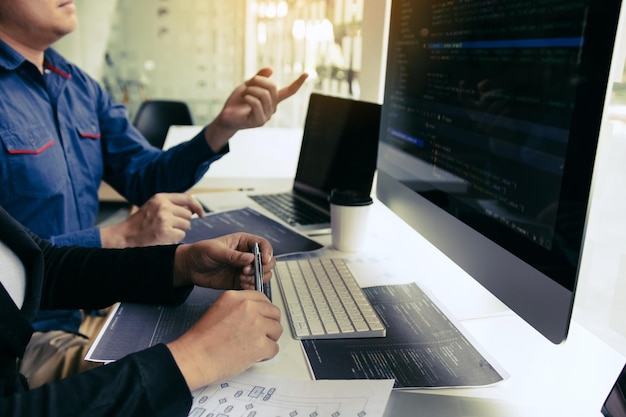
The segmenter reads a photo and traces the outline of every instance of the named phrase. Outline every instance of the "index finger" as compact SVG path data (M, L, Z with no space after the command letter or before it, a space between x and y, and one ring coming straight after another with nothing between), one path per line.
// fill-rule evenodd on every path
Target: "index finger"
M261 237L262 236L246 233L241 233L240 236L243 247L246 247L251 252L255 243L258 243L261 254L262 255L263 263L269 263L273 256L273 248L271 242L265 238Z
M266 264L270 262L273 256L273 248L271 244L268 240L264 239L263 239L258 242L259 244L261 254L263 261L263 263L267 263Z
M304 83L308 77L308 73L302 73L296 80L286 87L283 88L278 91L278 101L279 103L285 99L290 97L298 91Z
M181 193L174 193L166 195L171 203L180 206L184 206L193 213L197 214L198 216L203 217L204 215L204 210L202 206L198 200L192 195Z
M193 195L191 195L192 199L192 202L189 208L192 212L197 214L200 217L204 217L205 214L204 207L197 198Z

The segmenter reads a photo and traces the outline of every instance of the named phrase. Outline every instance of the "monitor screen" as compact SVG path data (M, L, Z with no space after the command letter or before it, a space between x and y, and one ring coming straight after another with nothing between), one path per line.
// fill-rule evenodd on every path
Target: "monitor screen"
M554 343L561 343L567 336L572 309L584 232L594 162L621 0L545 0L541 1L507 0L476 1L392 0L384 101L382 107L376 196L533 327Z

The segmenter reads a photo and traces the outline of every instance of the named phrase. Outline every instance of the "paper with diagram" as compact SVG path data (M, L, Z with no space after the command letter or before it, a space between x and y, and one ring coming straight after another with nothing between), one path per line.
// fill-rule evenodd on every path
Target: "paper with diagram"
M193 392L193 404L188 417L244 416L249 417L303 416L320 417L347 416L382 417L393 386L393 380L340 380L328 381L290 380L274 377L244 373L221 384L207 386Z

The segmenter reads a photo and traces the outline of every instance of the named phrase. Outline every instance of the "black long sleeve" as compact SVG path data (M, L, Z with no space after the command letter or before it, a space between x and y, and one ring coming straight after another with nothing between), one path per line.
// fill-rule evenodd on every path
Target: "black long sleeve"
M51 308L101 307L123 300L161 303L182 301L192 288L173 289L172 280L175 246L168 246L119 250L72 247L56 247L38 238L17 223L0 206L0 240L18 256L24 265L26 277L26 295L21 310L17 307L4 287L0 286L0 399L0 415L9 417L104 416L187 416L191 405L191 396L185 381L170 352L164 344L128 356L112 364L106 365L30 391L17 372L18 359L22 356L32 330L30 324L40 306Z
M172 285L173 277L173 264L176 245L159 246L144 248L112 249L74 247L56 247L39 240L44 256L45 269L41 303L41 309L88 308L101 308L106 307L118 301L129 301L165 304L182 302L190 292L191 288L174 289Z
M192 398L186 384L169 351L165 345L158 345L148 349L128 356L114 363L102 366L33 390L14 394L0 399L0 415L7 417L32 417L83 416L87 417L110 416L166 417L187 416L191 407Z

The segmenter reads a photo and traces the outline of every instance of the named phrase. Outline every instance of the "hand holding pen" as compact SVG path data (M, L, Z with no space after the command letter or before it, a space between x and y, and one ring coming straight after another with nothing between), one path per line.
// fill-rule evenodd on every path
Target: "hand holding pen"
M263 266L261 277L265 275L265 280L269 281L276 261L272 255L272 247L270 242L262 237L242 232L238 232L207 240L202 240L194 243L179 245L176 250L177 255L174 267L174 286L185 286L190 284L218 289L254 289L255 257L252 252L256 242L262 255L261 262L257 262Z

